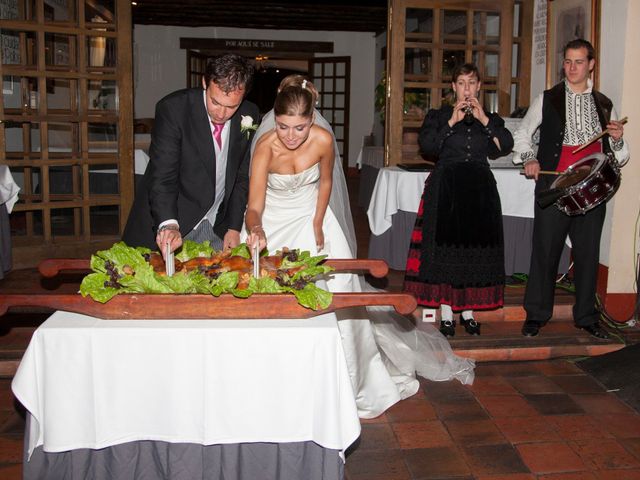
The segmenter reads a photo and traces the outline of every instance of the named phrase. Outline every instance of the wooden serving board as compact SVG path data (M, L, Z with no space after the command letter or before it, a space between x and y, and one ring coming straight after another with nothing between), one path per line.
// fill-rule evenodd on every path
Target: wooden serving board
M367 271L373 276L377 278L382 278L386 276L388 272L388 265L384 260L374 259L327 259L323 263L334 268L337 271L351 271L355 270L362 271ZM90 260L86 259L49 259L41 261L38 268L41 275L45 277L53 277L57 275L62 271L90 271Z
M74 312L104 319L228 319L307 318L347 307L376 306L391 306L400 314L411 314L418 305L412 294L380 292L352 293L334 293L331 304L326 310L311 310L300 305L293 294L254 294L248 298L237 298L227 293L217 297L201 294L120 294L103 304L78 294L54 293L42 294L16 294L0 295L0 316L12 308L37 307ZM384 277L388 272L388 266L383 260L355 259L328 259L324 262L338 271L367 271L375 277ZM63 271L90 272L90 259L49 259L41 262L37 268L44 277L54 277Z
M312 310L299 305L294 295L278 294L254 294L248 298L237 298L225 293L218 297L199 294L120 294L103 304L95 301L89 297L83 297L79 294L18 294L0 295L0 316L13 307L42 307L79 313L103 319L203 319L240 319L289 318L307 318L347 307L370 306L392 306L399 314L411 314L415 309L418 303L413 295L403 293L368 292L364 293L334 293L331 305L326 310Z

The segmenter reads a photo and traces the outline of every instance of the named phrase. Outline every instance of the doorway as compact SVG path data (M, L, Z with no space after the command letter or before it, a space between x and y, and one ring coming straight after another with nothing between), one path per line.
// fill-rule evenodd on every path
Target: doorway
M343 166L346 173L349 163L348 153L349 137L349 115L350 57L318 57L292 58L291 53L284 52L280 55L269 57L262 55L246 56L255 62L256 71L252 89L246 98L259 106L261 116L268 112L273 106L278 87L282 79L291 74L307 75L319 91L320 96L316 107L332 127L337 143ZM187 49L187 86L192 87L200 86L205 68L208 59L223 52Z

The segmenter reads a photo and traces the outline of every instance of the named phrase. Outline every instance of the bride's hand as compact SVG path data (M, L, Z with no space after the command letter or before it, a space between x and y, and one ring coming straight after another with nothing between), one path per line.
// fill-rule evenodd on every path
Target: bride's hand
M267 245L265 232L261 226L253 226L251 230L247 239L247 244L252 250L257 243L260 252L262 251Z
M324 247L324 236L322 228L322 226L318 226L318 227L314 226L314 232L316 241L317 251L320 252Z

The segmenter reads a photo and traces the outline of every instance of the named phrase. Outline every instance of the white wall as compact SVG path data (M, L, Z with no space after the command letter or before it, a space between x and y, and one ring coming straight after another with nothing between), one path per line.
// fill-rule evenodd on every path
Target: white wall
M534 17L532 45L531 81L530 90L530 99L532 100L538 95L542 93L545 88L546 78L546 42L547 20L547 0L535 0L534 7Z
M321 41L334 43L334 52L325 56L351 56L351 76L349 138L349 157L350 165L354 165L361 147L364 136L370 134L373 122L374 110L374 90L376 83L374 58L375 52L375 40L374 33L243 29L207 27L196 28L137 25L134 28L134 114L136 118L153 117L156 102L166 94L186 86L186 51L179 48L180 37L210 38L259 39L295 41Z
M640 123L634 112L640 111L640 100L637 89L638 78L640 78L640 55L637 50L640 43L640 2L636 0L603 0L601 66L601 83L603 91L610 95L620 115L629 117L629 122L625 127L624 138L630 145L631 157L629 162L622 170L622 181L621 186L609 208L612 212L612 224L609 233L608 264L609 268L608 293L630 293L635 291L634 282L636 277L635 264L640 244L636 223L640 214L640 156L636 153L640 147Z
M599 89L611 99L619 115L624 115L622 104L623 81L625 67L624 63L626 46L625 39L627 24L628 0L602 0L601 5L601 12L600 23L601 27L600 38L600 46L598 54L599 74ZM600 264L610 266L610 254L612 246L611 237L613 226L615 203L620 195L616 195L607 205L607 213L601 239L601 247Z

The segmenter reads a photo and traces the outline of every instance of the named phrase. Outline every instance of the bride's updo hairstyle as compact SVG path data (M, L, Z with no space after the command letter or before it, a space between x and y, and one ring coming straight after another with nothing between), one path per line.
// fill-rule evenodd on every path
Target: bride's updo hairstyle
M294 74L286 77L281 81L274 105L274 115L300 116L307 118L311 117L318 97L318 92L314 85L302 75Z

